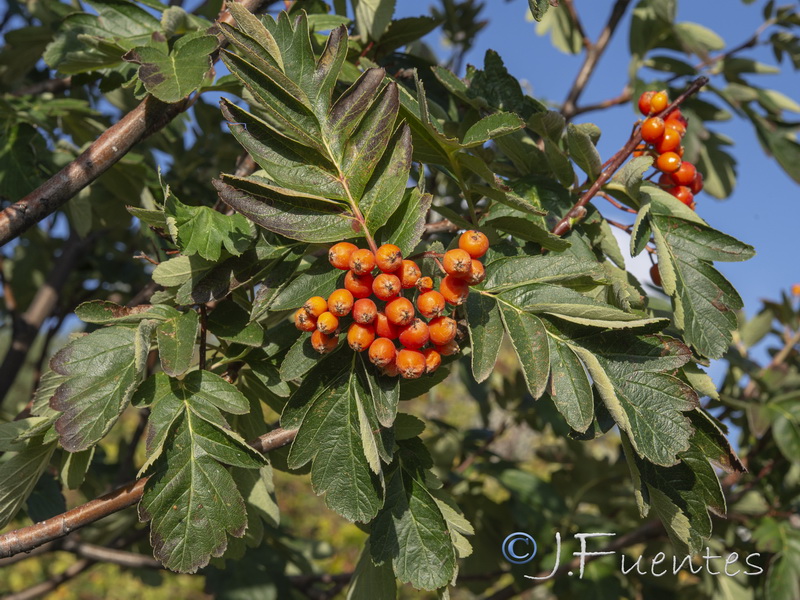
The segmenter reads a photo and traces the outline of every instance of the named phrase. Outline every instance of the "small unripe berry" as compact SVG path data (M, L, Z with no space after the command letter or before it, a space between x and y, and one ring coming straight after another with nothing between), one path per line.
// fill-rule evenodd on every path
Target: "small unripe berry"
M377 312L377 308L374 302L368 298L361 298L363 299L356 300L353 307L353 318L356 323L365 324L372 323L376 316Z
M348 270L344 280L344 287L352 293L355 298L368 298L372 293L372 288L374 280L373 276L369 273L358 275Z
M403 261L402 256L402 252L398 246L391 244L385 244L378 248L375 257L376 264L381 271L389 273L397 271L401 266Z
M421 276L421 272L419 266L414 261L408 260L403 260L402 263L399 275L401 282L402 288L406 289L414 287L417 283Z
M387 318L392 324L403 326L411 323L414 317L414 307L410 300L400 297L393 300L387 304L384 311Z
M307 332L312 331L316 328L316 321L304 308L300 308L295 313L294 318L294 322L297 329Z
M480 261L473 259L471 265L471 269L465 278L465 281L471 286L477 285L481 283L485 278L485 269L483 265Z
M482 257L488 249L489 245L489 241L486 235L479 231L473 230L468 230L461 235L459 239L459 248L465 251L474 259Z
M659 113L666 109L669 104L669 99L668 94L664 91L660 91L653 96L650 103L650 108L653 113Z
M320 296L314 296L307 300L303 307L312 317L317 318L323 313L327 311L327 303L326 299Z
M410 379L414 379L418 378L425 372L426 366L425 357L421 352L404 348L398 352L395 361L400 374L403 378Z
M644 121L641 127L641 133L644 141L652 144L658 142L664 134L665 128L665 121L659 117L651 117Z
M340 242L331 247L328 254L329 261L331 265L338 269L345 270L349 269L349 261L352 253L358 249L354 244L347 242Z
M465 301L469 292L469 285L465 280L457 278L451 275L447 275L442 279L439 290L447 302L453 305L460 305ZM471 260L470 265L471 268Z
M349 346L354 350L358 352L366 350L373 342L375 338L375 333L373 325L366 325L358 323L353 323L349 326L347 337Z
M375 296L382 300L387 301L397 296L401 290L401 283L399 278L395 274L380 273L374 280L372 288Z
M311 335L311 343L313 348L318 352L322 354L328 353L335 349L338 344L338 340L337 336L329 336L316 329Z
M375 266L375 256L369 249L358 249L351 254L349 264L350 270L356 275L362 275L371 272Z
M657 93L654 91L646 91L640 95L638 102L638 107L640 112L645 116L649 115L652 111L651 107L651 103L653 96Z
M379 367L384 367L394 362L396 355L396 349L393 343L390 339L383 337L379 337L369 346L369 358L372 363Z
M462 277L468 274L470 270L472 257L466 251L459 248L447 251L444 255L442 262L445 271L450 275Z
M422 351L425 358L426 366L426 373L433 373L441 364L442 359L441 355L438 351L433 348L427 348Z
M429 337L432 344L439 345L444 345L454 340L457 333L457 324L455 320L449 317L441 316L433 319L428 323Z
M433 290L428 292L423 293L418 296L416 304L419 311L424 317L429 318L439 316L445 309L445 299L440 292Z
M656 165L658 169L666 173L673 173L679 169L682 162L680 156L674 152L667 152L660 155L656 161Z
M339 319L335 315L328 311L325 311L317 320L317 329L325 334L330 335L337 331L339 324Z
M377 336L384 337L390 339L396 339L399 334L399 327L390 321L388 319L384 312L377 312L374 323Z
M337 289L328 297L328 309L334 316L341 317L349 314L353 306L354 300L353 294L348 289Z
M412 349L418 349L425 345L429 339L429 329L427 324L419 318L415 318L412 322L401 329L399 336L399 341L404 347Z

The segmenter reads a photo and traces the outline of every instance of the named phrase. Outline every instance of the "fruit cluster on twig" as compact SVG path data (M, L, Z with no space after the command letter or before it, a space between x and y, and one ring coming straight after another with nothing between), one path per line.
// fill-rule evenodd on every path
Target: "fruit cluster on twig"
M442 357L459 352L456 319L445 313L466 301L470 286L480 284L485 276L484 266L478 259L488 251L488 239L482 232L471 230L460 235L458 248L450 250L442 255L424 254L435 258L444 275L436 291L432 277L424 276L414 260L404 259L400 248L392 244L383 244L375 252L341 241L330 248L328 258L333 267L346 271L343 288L336 289L327 299L320 296L311 297L294 315L295 326L302 331L311 332L311 346L323 355L337 348L341 331L346 327L348 345L356 352L368 351L369 360L388 375L412 379L435 371L441 363Z
M637 147L634 156L648 154L654 157L656 168L662 172L657 184L693 210L696 206L695 197L703 188L703 176L692 163L682 160L684 150L680 142L687 131L688 121L677 107L663 116L652 116L663 112L670 104L666 91L655 92L649 90L641 95L638 102L639 111L648 118L641 125L642 138L645 143Z

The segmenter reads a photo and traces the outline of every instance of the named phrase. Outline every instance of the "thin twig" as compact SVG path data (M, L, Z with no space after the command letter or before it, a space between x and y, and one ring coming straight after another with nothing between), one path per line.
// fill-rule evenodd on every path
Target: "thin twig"
M74 578L96 563L94 560L86 559L81 559L71 565L63 572L41 583L35 585L22 591L4 596L4 600L33 600L53 591L63 584Z
M605 192L599 191L596 195L605 199L614 206L620 210L633 214L638 214L638 211L625 206L620 203L615 199Z

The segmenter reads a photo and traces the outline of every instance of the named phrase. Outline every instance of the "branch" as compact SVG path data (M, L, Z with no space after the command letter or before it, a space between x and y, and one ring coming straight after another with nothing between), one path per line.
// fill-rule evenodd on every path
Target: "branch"
M561 236L567 233L572 227L575 222L584 216L586 211L585 206L601 189L605 184L628 158L642 140L640 127L636 127L628 141L607 163L600 175L590 187L552 230L553 235ZM663 111L659 115L667 114L683 103L686 99L694 94L708 83L708 77L702 76L693 81L682 94Z
M608 20L604 28L601 32L596 43L587 45L587 49L584 61L568 94L561 111L567 120L574 116L577 100L585 88L599 60L604 52L614 33L631 0L616 0ZM574 19L579 30L584 37L585 46L588 41L585 36L575 14ZM567 3L567 8L571 10L571 14L575 12L571 0Z
M39 584L37 584L20 592L11 594L4 596L4 600L32 600L53 591L61 585L72 579L86 570L96 562L89 559L83 559L71 565L63 572Z
M0 247L14 239L31 227L54 212L120 160L138 143L163 128L192 104L189 97L175 104L166 104L149 95L139 105L108 129L79 156L38 188L20 200L0 211ZM241 4L252 12L259 9L266 0L240 0ZM233 18L226 8L219 16L219 22L233 23ZM220 48L225 46L225 38L219 33Z
M107 494L47 520L0 535L0 558L10 557L22 552L28 552L43 544L65 536L76 529L83 527L138 503L142 497L145 485L149 477L144 477L136 481L129 483ZM290 444L295 437L298 431L278 428L250 442L251 446L263 453Z

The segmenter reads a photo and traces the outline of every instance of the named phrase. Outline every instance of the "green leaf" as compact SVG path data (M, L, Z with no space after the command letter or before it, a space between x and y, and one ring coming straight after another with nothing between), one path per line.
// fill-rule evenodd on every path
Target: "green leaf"
M397 210L389 219L380 231L380 239L385 239L387 243L392 243L399 246L404 256L409 256L422 238L427 220L428 213L430 209L433 198L431 194L423 193L417 188L408 188L405 192L405 197Z
M136 329L119 326L108 327L79 338L67 345L50 360L50 367L58 374L67 377L50 400L50 407L62 413L56 422L56 427L62 447L71 452L84 450L94 445L107 434L127 405L144 375L153 322L142 321Z
M280 376L282 380L291 381L300 378L317 365L325 356L319 354L312 346L310 340L310 335L305 335L301 334L285 355L280 368Z
M360 373L364 382L364 389L368 391L371 397L375 415L381 425L388 428L394 424L400 397L400 384L398 378L385 376L377 371L366 359L362 353L360 363Z
M602 161L598 152L590 136L572 123L567 126L567 142L570 156L583 171L593 180L597 178L600 174Z
M547 12L550 7L550 3L549 0L528 0L530 10L533 17L537 22L542 20L542 19Z
M521 239L534 242L549 250L558 251L562 251L570 247L570 242L551 233L544 228L530 220L518 217L502 216L500 217L491 219L485 222L489 225Z
M791 600L800 596L800 559L797 552L790 553L788 552L777 555L770 564L766 586L768 600Z
M257 348L264 346L266 342L265 332L259 323L250 321L247 311L231 300L226 300L218 305L209 316L207 323L208 330L218 338L232 343L236 343Z
M194 353L195 344L199 329L199 320L198 315L194 310L189 310L183 314L160 323L156 329L156 337L158 345L160 362L165 373L172 377L176 377L186 372L190 366Z
M163 102L174 103L186 97L201 86L212 64L210 54L219 46L216 36L195 33L181 36L168 54L159 48L148 46L139 46L132 49L124 56L125 60L139 65L138 76L148 92Z
M683 22L675 24L673 31L680 44L685 48L687 52L692 52L705 59L710 51L719 51L725 48L725 42L721 37L711 30L699 24L690 22Z
M49 464L52 455L56 446L54 442L45 443L40 437L29 441L25 447L0 463L0 527L5 527L14 517L33 490L40 477Z
M800 454L800 402L793 400L791 401L770 403L768 407L772 416L772 431L777 445L783 455L790 461L797 461Z
M380 565L375 565L372 560L369 538L365 544L355 569L348 589L347 600L368 600L396 598L397 586L391 565L388 561Z
M157 265L152 274L154 282L165 287L172 287L179 286L191 280L198 280L214 268L214 263L206 260L196 255L191 257L181 255L166 260Z
M520 362L527 387L534 399L538 399L543 394L548 381L550 369L548 340L543 323L538 317L520 310L506 303L500 303L500 310L505 328Z
M573 430L583 433L587 430L594 420L594 400L591 385L581 362L570 346L553 337L549 337L549 361L552 374L550 395L556 407Z
M381 40L382 35L391 21L392 16L395 8L395 0L352 0L354 14L357 28L361 36L362 41L366 43L370 39L377 41Z
M470 127L465 133L461 141L462 145L466 147L480 146L492 139L503 136L518 130L524 126L524 122L517 115L510 113L500 112L484 117Z
M167 305L149 305L145 304L134 307L123 306L109 301L93 300L79 305L75 310L76 316L86 323L102 324L119 323L137 323L143 320L164 321L181 315L177 309Z
M326 298L338 287L338 283L342 275L341 271L333 269L327 259L320 259L310 268L293 279L282 289L277 294L268 308L272 311L279 311L300 308L311 296L321 296Z
M550 253L545 255L501 258L486 265L486 278L484 282L485 289L493 292L497 292L534 283L547 283L577 281L590 281L603 278L604 274L598 263L588 261L569 254Z
M569 13L563 6L555 10L547 11L541 18L536 26L536 31L537 35L543 36L549 33L551 37L551 41L554 47L566 54L579 54L583 46L583 41L580 33ZM543 4L547 0L529 0L529 3L535 1L539 4Z
M471 365L473 374L477 382L483 382L491 375L498 357L503 337L503 328L499 306L492 296L480 293L471 293L467 298L466 308L467 312L467 323L470 335L471 349Z

